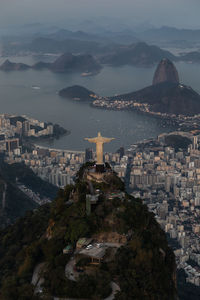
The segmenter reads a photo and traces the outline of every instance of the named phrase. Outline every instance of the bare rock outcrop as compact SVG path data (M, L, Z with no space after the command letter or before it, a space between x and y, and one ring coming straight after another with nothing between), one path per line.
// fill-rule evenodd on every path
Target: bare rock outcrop
M162 59L157 68L154 75L153 81L153 85L156 85L165 82L175 83L179 83L179 76L176 68L172 62L168 59L164 58L166 59Z

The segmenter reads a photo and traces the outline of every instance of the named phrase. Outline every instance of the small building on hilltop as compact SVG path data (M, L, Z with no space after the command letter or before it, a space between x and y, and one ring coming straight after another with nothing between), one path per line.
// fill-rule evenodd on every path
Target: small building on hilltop
M84 238L80 238L77 242L76 245L76 249L79 250L83 248L88 246L88 245L92 243L93 239L92 238L88 238L82 237Z

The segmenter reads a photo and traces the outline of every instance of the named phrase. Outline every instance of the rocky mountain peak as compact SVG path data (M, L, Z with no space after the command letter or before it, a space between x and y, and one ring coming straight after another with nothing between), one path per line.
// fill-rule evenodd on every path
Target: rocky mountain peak
M155 72L153 80L153 85L156 85L161 83L164 82L179 83L179 76L176 68L172 62L168 59L165 58L161 60Z

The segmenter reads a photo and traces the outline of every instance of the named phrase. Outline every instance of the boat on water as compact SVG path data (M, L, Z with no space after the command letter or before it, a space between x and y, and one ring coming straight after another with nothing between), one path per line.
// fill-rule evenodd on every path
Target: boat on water
M85 72L80 75L83 77L92 76L94 74L91 72Z
M38 86L32 86L32 89L39 90L41 88Z

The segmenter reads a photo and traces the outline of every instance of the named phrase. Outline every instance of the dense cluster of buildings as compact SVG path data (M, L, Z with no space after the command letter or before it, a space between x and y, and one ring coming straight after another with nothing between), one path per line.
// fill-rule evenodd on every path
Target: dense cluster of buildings
M147 114L160 118L168 121L166 122L181 129L188 130L195 129L195 128L199 129L200 127L200 114L192 116L180 115L166 113L153 111L151 105L147 104L149 103L144 103L138 102L134 99L130 100L126 100L118 96L112 98L104 97L99 97L99 96L93 101L92 105L99 108L118 110L135 110L145 114Z
M24 138L32 137L33 138L37 138L45 136L49 136L53 135L54 131L54 128L52 124L48 124L44 122L41 122L35 119L31 118L28 117L24 115L20 116L7 114L1 114L0 117L0 149L1 151L8 150L6 151L11 152L16 149L17 149L18 153L21 152L21 139Z
M158 221L169 237L173 245L178 268L183 268L187 276L187 281L200 287L200 179L200 136L193 132L179 132L181 131L166 135L182 135L192 142L185 150L178 150L165 144L165 134L160 135L157 139L133 145L125 152L122 147L115 153L104 153L104 160L109 163L118 175L126 184L133 196L141 198L147 205L150 211L154 213ZM0 116L0 135L6 136L2 141L6 142L5 153L5 160L9 163L24 163L28 166L39 176L43 179L59 187L63 187L68 184L73 184L75 180L77 172L85 161L95 161L96 155L92 149L88 149L84 152L50 149L40 147L35 145L31 151L27 152L22 151L20 144L15 135L16 131L21 129L28 133L30 128L26 122L33 124L34 120L28 119L20 125L15 126L7 115ZM42 128L43 124L35 123Z
M76 178L76 174L80 168L81 165L86 161L95 161L95 154L92 149L88 149L84 152L78 151L58 150L54 149L47 149L39 146L35 146L35 148L30 152L20 153L17 148L9 153L7 152L6 158L5 158L8 163L24 163L32 169L38 176L47 181L59 187L63 187L68 184L73 184ZM126 175L127 165L128 161L128 157L119 153L105 153L105 160L113 165L114 170L117 172L120 178L124 179Z
M20 153L19 154L14 151L8 154L5 160L10 163L24 163L28 166L40 177L44 180L49 182L59 187L63 187L68 184L74 183L75 176L81 165L85 160L85 156L84 152L73 152L61 150L47 149L38 146L34 146L36 147L30 152Z
M173 242L176 258L178 268L183 268L188 276L186 280L200 287L200 194L200 136L194 136L188 133L178 133L186 135L192 142L186 150L175 151L173 147L166 147L162 141L164 136L162 135L158 137L157 146L153 146L149 142L143 148L135 146L128 156L132 156L130 170L130 187L133 191L132 194L136 197L142 198L149 208L155 215L157 220ZM192 266L186 262L192 261Z
M137 109L144 112L148 112L150 111L149 108L150 106L146 103L139 103L135 101L129 100L131 101L123 100L110 100L106 98L99 98L93 101L93 105L97 107L109 109L115 109L119 110L126 109Z

